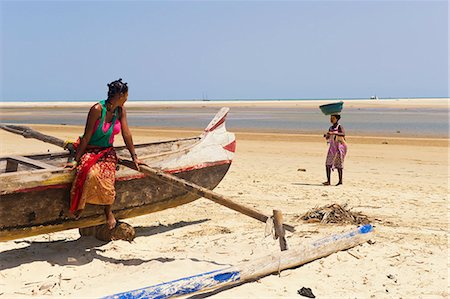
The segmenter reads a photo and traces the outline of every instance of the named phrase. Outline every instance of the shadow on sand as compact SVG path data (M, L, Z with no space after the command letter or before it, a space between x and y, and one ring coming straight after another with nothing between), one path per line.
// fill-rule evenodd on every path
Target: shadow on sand
M187 299L200 299L207 298L214 295L218 294L224 291L229 290L247 283L249 283L259 280L257 279L251 279L251 280L240 282L227 286L225 286L212 290L202 293L198 294L194 294L188 297L185 298Z
M30 246L0 252L0 270L8 269L17 267L21 265L38 261L45 261L53 265L71 265L75 266L84 265L89 263L96 259L110 263L131 266L154 261L158 261L163 263L175 261L175 259L162 257L150 259L141 259L137 258L131 259L117 259L105 256L101 254L105 249L98 248L108 243L90 236L88 237L82 237L76 240L38 241L19 240L14 242L18 244L25 243ZM193 225L209 221L209 218L190 222L182 221L173 224L144 227L140 226L135 228L136 232L136 237L146 236L150 236L162 233L186 226Z
M169 231L179 228L191 225L199 224L211 220L209 219L200 219L202 220L193 221L185 222L187 221L182 221L172 224L166 225L160 224L156 226L145 227L141 226L134 227L136 233L136 237L147 236L151 236L157 234L163 233Z
M324 186L323 184L319 184L303 183L290 183L293 185L309 186Z

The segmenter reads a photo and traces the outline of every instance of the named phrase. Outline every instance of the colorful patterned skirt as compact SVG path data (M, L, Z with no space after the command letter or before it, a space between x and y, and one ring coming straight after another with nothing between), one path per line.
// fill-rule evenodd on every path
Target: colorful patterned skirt
M333 169L343 169L344 162L347 151L347 146L345 142L336 141L332 139L331 138L329 148L326 160L326 165L327 167L331 167Z
M115 177L117 162L117 158L116 153L113 147L108 148L97 148L87 149L85 154L81 157L80 162L77 168L77 173L71 189L71 198L70 211L73 213L84 209L86 203L100 205L112 205L115 199Z

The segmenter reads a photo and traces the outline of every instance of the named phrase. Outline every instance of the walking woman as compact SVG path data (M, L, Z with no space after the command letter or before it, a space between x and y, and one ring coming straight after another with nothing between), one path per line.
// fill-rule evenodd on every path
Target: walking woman
M108 95L107 99L93 105L90 109L85 127L84 134L76 145L76 154L75 159L72 163L68 163L65 167L78 170L71 189L71 200L70 211L78 218L85 207L86 203L104 206L104 211L108 228L113 229L116 224L116 220L112 212L112 205L115 199L115 173L118 160L113 146L114 138L121 130L123 138L137 169L139 169L138 165L142 163L138 160L132 140L132 136L127 123L127 114L124 105L127 100L128 94L128 86L119 79L108 84Z
M345 140L345 132L343 127L338 123L341 117L337 114L335 114L330 116L330 121L332 125L324 136L329 144L328 154L326 160L326 169L327 181L322 184L325 185L331 185L331 170L337 169L339 176L339 181L336 186L343 184L343 169L344 161L347 151L347 146Z

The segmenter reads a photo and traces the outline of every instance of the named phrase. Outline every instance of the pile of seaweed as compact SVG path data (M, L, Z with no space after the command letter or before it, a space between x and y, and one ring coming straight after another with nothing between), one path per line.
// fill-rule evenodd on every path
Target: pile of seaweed
M333 204L320 207L316 207L310 210L302 216L300 216L300 219L309 222L331 223L340 224L354 224L358 225L371 223L368 217L360 212L352 212L351 209L347 209L347 205L345 204L342 206L338 204Z

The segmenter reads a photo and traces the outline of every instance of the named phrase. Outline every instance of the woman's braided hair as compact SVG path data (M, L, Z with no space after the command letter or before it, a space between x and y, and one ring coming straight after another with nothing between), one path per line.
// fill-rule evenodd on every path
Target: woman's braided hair
M122 82L122 80L120 77L119 79L108 84L108 98L110 98L116 95L117 94L122 94L128 91L128 88L127 83Z

